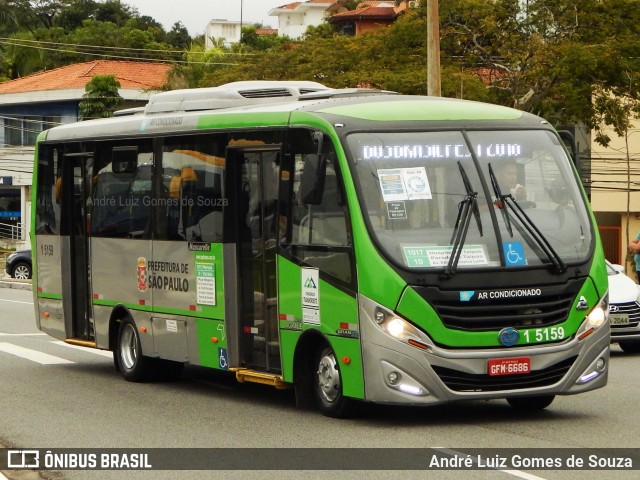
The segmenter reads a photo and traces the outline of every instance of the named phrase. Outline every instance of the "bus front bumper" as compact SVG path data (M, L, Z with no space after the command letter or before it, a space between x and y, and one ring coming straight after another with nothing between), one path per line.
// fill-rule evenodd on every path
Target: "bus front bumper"
M608 376L610 339L609 328L601 328L582 341L572 338L560 344L539 344L534 346L488 349L447 349L436 347L424 350L399 341L382 332L367 315L361 315L363 363L365 379L365 400L377 403L427 405L461 400L484 399L547 395L570 395L597 389L606 385ZM488 375L489 360L529 357L531 371L526 374Z

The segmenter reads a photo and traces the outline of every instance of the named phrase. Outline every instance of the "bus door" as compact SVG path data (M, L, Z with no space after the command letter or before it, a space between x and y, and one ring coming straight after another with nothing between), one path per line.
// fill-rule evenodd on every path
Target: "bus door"
M278 176L281 152L281 146L259 146L227 149L227 166L231 208L236 211L231 215L235 225L228 225L234 232L237 251L237 284L238 300L237 309L239 322L238 331L240 338L240 361L244 367L270 372L279 373L281 369L278 330L276 265Z
M63 163L61 186L61 209L62 213L61 230L62 290L66 338L90 341L94 340L89 282L90 275L89 266L89 256L87 234L87 216L86 207L90 183L90 173L92 169L93 153L65 153Z

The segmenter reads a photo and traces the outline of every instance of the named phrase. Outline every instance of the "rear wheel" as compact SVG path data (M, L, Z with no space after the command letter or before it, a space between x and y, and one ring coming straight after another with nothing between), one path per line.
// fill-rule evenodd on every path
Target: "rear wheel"
M142 353L139 335L135 323L130 319L125 319L121 324L119 329L114 359L116 363L116 367L127 381L140 382L148 379L155 370L154 359L143 356Z
M342 389L341 373L334 353L330 347L325 347L320 349L315 363L316 367L316 373L314 385L314 392L319 409L325 415L331 417L340 418L348 416L351 410L353 400L343 396Z
M555 397L554 395L549 395L545 396L523 397L517 397L507 398L508 403L514 408L518 410L527 411L533 411L542 410L549 406L553 401Z
M640 353L640 340L622 340L618 342L621 349L626 353L633 354Z

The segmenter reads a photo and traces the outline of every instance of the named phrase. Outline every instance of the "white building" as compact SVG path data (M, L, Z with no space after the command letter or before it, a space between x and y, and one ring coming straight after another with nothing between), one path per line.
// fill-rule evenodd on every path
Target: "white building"
M278 36L287 36L294 39L299 38L304 34L309 26L317 26L321 24L327 15L327 10L336 3L335 0L306 0L308 1L296 2L271 9L267 14L278 17Z
M241 41L241 27L242 25L240 21L232 21L221 19L212 19L207 25L205 29L205 49L208 50L220 44L227 46Z

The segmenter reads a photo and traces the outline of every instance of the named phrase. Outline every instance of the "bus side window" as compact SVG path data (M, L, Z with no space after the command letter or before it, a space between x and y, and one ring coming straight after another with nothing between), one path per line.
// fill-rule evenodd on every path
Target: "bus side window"
M227 142L226 135L209 135L205 137L176 138L166 143L163 148L161 169L162 175L160 198L156 204L156 239L183 240L199 242L221 242L223 231L223 214L226 203L224 191L225 158L221 155Z
M60 222L60 197L61 177L60 164L58 160L58 150L55 148L41 146L40 150L38 164L38 173L36 221L36 234L57 234Z
M91 226L92 236L99 237L132 238L142 239L148 236L149 219L151 210L151 180L152 158L151 146L142 144L134 147L117 147L107 146L100 149L98 153L96 168L98 172L93 181L94 186L91 204ZM121 161L125 157L130 164L125 171ZM136 157L132 158L131 152L137 150Z

